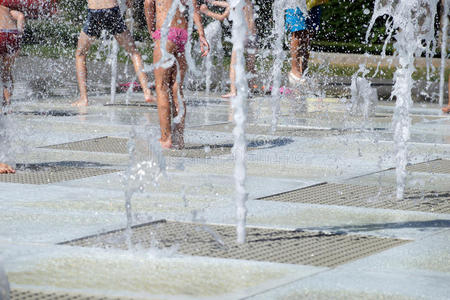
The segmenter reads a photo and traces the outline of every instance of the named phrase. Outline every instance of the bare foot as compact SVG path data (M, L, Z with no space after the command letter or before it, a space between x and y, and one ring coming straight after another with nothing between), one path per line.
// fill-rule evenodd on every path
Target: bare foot
M15 170L11 167L10 166L3 163L0 163L0 174L13 173L15 173Z
M446 113L450 113L450 105L447 106L443 108L442 109L443 112Z
M71 106L76 107L88 106L88 101L87 99L83 99L81 98L71 104Z
M172 141L170 137L168 138L164 141L160 140L162 139L159 140L162 148L165 149L171 149L172 147Z
M220 96L223 98L231 98L236 97L236 93L233 93L231 92L227 94Z
M145 97L145 102L150 103L156 103L156 98L153 94L149 94L151 95Z

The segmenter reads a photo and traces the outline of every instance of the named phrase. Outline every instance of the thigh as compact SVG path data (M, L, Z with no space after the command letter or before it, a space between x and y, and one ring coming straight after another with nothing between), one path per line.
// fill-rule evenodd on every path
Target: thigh
M176 57L178 65L178 69L180 77L180 83L179 81L180 87L180 89L184 81L185 74L187 69L187 64L185 54L184 52L180 53L176 56ZM176 81L177 72L174 72L173 76L175 77L173 79L175 83Z
M121 47L123 47L127 52L131 53L137 51L134 40L133 39L129 31L127 30L114 36Z
M155 76L155 82L156 88L160 88L164 87L168 88L169 84L172 79L171 77L172 71L172 67L167 68L160 67L156 68L155 68L154 72ZM155 44L153 55L153 64L155 65L160 61L162 57L162 53L160 47L160 42L158 39Z

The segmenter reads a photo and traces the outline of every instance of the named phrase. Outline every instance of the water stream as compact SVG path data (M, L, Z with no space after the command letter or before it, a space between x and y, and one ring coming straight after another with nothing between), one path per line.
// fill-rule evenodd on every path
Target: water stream
M399 59L399 66L394 75L394 88L391 97L396 103L393 120L394 140L396 151L396 166L397 188L396 195L397 199L403 199L407 176L406 167L408 160L408 144L410 137L410 129L411 125L410 110L412 103L411 93L414 83L412 76L415 70L414 62L416 57L418 57L424 52L428 53L433 50L428 47L434 39L434 21L438 0L376 0L374 11L368 31L369 33L377 18L385 15L389 16L386 25L388 36L393 36L395 39L394 45L395 51Z
M233 152L235 159L234 175L235 185L235 191L237 214L237 243L242 244L246 242L246 220L247 212L246 203L248 196L245 185L246 181L246 157L247 143L245 135L245 131L247 116L247 110L246 106L248 89L247 78L245 71L244 44L247 34L247 27L244 15L244 10L245 0L230 0L231 11L230 18L233 22L232 35L233 50L236 54L236 63L235 67L236 73L236 82L237 96L232 99L232 105L234 112L234 121L236 125L233 130L234 140Z
M272 71L272 79L273 77L272 86L271 96L272 108L272 131L274 132L276 129L278 121L278 117L280 110L280 97L281 75L282 68L285 55L283 48L284 34L284 26L285 18L284 16L286 7L286 1L281 0L277 1L274 1L273 8L273 16L275 24L274 31L273 29L274 47L272 50L274 58L273 66Z
M446 0L447 1L443 1L444 5L443 15L442 20L443 18L442 31L441 56L440 78L439 97L439 106L442 107L444 103L445 85L445 68L447 56L448 38L448 21L450 1Z

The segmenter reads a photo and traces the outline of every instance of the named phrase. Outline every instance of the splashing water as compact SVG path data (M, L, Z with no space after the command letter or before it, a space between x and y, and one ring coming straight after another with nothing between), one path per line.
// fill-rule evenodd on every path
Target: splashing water
M213 56L217 57L219 62L221 62L223 58L222 32L221 25L219 21L214 21L206 26L204 32L205 30L205 36L207 40L210 44L211 48L209 55L205 59L204 63L206 71L205 77L206 93L209 93L211 89L212 77L213 60Z
M110 88L111 86L110 95L110 101L113 105L115 103L116 93L117 68L118 59L119 47L118 43L113 37L112 43L112 47L110 55L111 69L111 83Z
M271 93L272 111L272 131L275 132L276 130L280 108L280 97L281 75L282 64L283 64L285 54L283 50L284 30L284 13L286 2L280 0L274 2L273 7L273 18L275 21L275 25L274 29L273 36L275 40L275 47L273 50L275 59L273 65L272 73L273 81L273 85Z
M233 131L234 141L233 153L235 158L235 165L234 174L236 193L237 223L237 243L242 244L246 242L246 221L247 209L245 204L248 197L245 186L246 178L246 156L247 144L245 136L246 110L247 84L247 80L245 72L244 49L244 44L246 37L247 27L244 16L244 11L245 0L230 0L231 11L230 18L233 22L232 34L233 50L236 54L236 80L237 96L232 99L232 105L234 112L234 120L236 125Z
M351 106L350 111L351 115L363 116L364 123L367 123L369 117L375 114L375 109L378 101L378 97L377 90L371 86L371 84L366 78L369 71L364 65L360 65L359 70L352 76L351 89Z
M445 71L445 62L447 58L448 28L448 22L449 8L450 2L447 0L448 1L443 1L444 5L443 18L442 33L441 56L440 80L439 99L439 104L441 108L443 105L444 99Z
M134 26L133 9L131 8L126 8L125 21L125 23L130 32L131 36L133 36L134 30ZM130 98L131 94L132 96L134 84L130 84L129 88L127 90L125 99L125 103L129 105ZM126 67L125 65L124 72L125 78L127 78L129 58L129 56L126 61ZM136 74L134 74L134 76L131 82L135 83L136 79Z
M433 23L436 12L438 0L376 0L374 12L366 37L367 38L377 18L385 15L390 16L386 22L387 31L389 38L393 36L395 37L394 47L399 58L399 66L394 75L395 84L391 97L396 99L396 104L393 121L394 135L394 141L397 151L396 158L397 191L396 193L397 199L403 199L407 173L406 168L408 156L408 151L407 146L410 136L410 122L409 112L412 105L411 90L414 83L412 75L415 70L414 63L415 57L420 56L424 51L429 55L433 50L429 46L434 40L434 28ZM387 44L389 40L384 43Z
M133 218L131 201L134 194L138 192L144 192L146 186L150 183L156 185L160 177L165 174L166 164L161 148L155 138L156 134L153 130L146 128L145 131L145 135L138 134L135 128L132 128L130 135L130 139L127 146L130 160L127 170L122 179L124 189L126 216L126 225L125 236L128 249L132 249L132 232L131 228L133 224Z
M109 61L110 61L111 65L111 70L110 97L110 101L113 105L115 103L116 93L117 78L117 74L119 47L117 40L113 37L112 39L112 43ZM126 8L125 2L126 1L123 0L119 1L119 7L122 13L124 12Z

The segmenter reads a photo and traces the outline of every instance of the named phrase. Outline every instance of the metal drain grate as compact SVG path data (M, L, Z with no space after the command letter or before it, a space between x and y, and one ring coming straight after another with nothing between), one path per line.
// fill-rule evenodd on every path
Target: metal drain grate
M79 115L79 113L74 111L60 110L50 110L48 111L20 111L16 112L16 114L25 115L44 116L50 116L61 117L74 116Z
M122 138L118 138L105 136L105 137L96 138L92 139L78 141L61 144L47 146L41 147L44 148L62 150L78 151L95 152L116 153L120 154L124 154L128 153L127 143L129 139Z
M122 138L106 137L108 136L98 138L67 143L41 147L50 149L78 151L112 153L127 154L128 152L127 147L128 139ZM180 150L164 150L164 155L175 157L198 158L209 158L221 155L230 154L233 144L229 143L225 143L221 144L213 144L209 145L193 144L186 144L184 149ZM259 148L270 148L282 146L292 142L291 140L287 139L278 138L276 139L261 139L250 141L248 145L248 151L255 150Z
M320 129L310 128L312 129L305 128L278 126L276 131L273 133L270 126L265 126L255 125L249 124L246 129L246 133L253 134L283 136L306 137L320 137L337 136L351 133L353 132L349 130L339 129ZM232 132L234 125L230 123L226 124L208 125L190 128L196 130L212 131L225 132Z
M438 159L439 160L435 160L427 162L415 164L407 166L407 170L413 172L437 173L444 174L450 174L450 160L446 160Z
M142 107L157 108L157 104L155 103L150 103L139 101L131 101L128 103L124 102L108 103L104 104L104 106L113 106L130 107Z
M236 244L236 231L234 226L212 225L161 221L137 226L132 229L132 243L145 248L154 247L157 240L156 246L163 248L177 245L179 252L188 255L213 257L231 259L238 259L282 263L332 267L382 251L409 242L403 240L356 235L328 234L317 232L308 232L253 228L247 228L247 243L243 245ZM126 249L125 230L119 230L95 236L88 237L64 243L65 245L89 247L115 248Z
M23 290L18 290L12 289L10 295L10 299L13 300L114 300L125 299L121 297L119 298L100 297L76 294L48 292L42 292Z
M15 174L0 174L0 182L12 183L41 185L42 184L49 184L59 182L74 180L96 176L117 172L120 170L96 168L80 167L63 166L43 164L35 164L33 165L28 165L17 169Z
M416 190L406 190L404 200L397 200L395 197L395 188L391 187L367 186L345 184L327 183L323 184L317 185L279 194L257 199L258 200L306 203L315 204L362 207L401 210L406 210L439 213L450 213L450 192L424 192Z
M68 143L42 147L46 148L62 150L96 152L109 153L128 154L127 144L129 139L124 138L104 137L99 138ZM194 145L186 144L186 147L182 150L168 150L163 153L169 156L182 157L207 158L218 155L229 154L233 145L229 144L217 145Z

